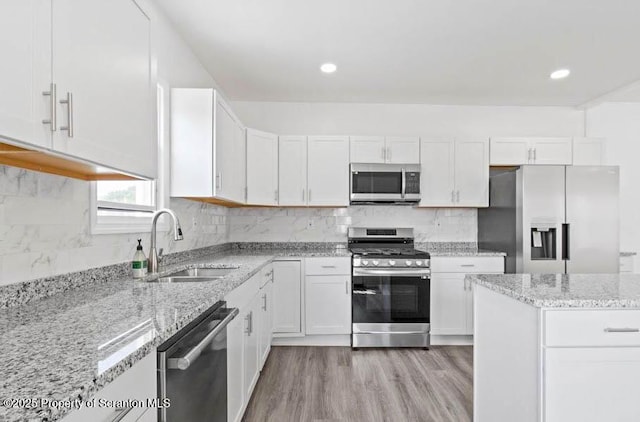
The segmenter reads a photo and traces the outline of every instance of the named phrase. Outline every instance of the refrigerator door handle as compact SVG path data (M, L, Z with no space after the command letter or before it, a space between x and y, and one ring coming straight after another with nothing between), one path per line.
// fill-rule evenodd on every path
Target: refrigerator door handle
M562 260L570 260L570 223L562 223Z

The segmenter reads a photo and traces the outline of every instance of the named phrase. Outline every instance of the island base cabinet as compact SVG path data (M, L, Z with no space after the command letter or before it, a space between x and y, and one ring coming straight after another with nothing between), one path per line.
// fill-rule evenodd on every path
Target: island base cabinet
M640 401L637 396L640 391L640 348L634 347L596 347L592 348L548 348L545 352L545 393L544 398L545 422L562 422L569 421L592 422L616 422L640 420Z

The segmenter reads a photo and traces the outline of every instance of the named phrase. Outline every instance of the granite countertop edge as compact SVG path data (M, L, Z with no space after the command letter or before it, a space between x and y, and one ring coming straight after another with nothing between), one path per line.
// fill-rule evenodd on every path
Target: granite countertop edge
M640 299L587 299L573 298L563 299L553 298L545 299L532 297L532 295L521 292L499 285L494 282L480 278L483 274L467 274L466 279L473 283L509 297L521 302L538 308L559 309L565 309L572 308L577 309L581 308L586 309L604 309L608 308L615 309L640 309ZM490 275L493 277L498 277L501 275ZM510 276L508 273L501 276Z

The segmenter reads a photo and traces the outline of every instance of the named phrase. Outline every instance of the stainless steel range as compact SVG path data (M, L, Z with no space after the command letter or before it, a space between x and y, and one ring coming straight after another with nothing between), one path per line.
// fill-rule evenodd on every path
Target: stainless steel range
M354 227L349 229L348 236L349 248L353 255L352 260L352 347L418 347L427 348L430 343L430 259L429 253L414 249L413 228L360 228Z

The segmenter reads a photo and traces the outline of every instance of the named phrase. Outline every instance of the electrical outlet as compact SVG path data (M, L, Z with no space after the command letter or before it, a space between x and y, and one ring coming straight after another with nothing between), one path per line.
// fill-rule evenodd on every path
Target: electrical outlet
M307 227L309 228L313 228L314 227L314 223L313 219L309 218L308 221Z
M198 223L198 222L196 217L192 217L192 226L193 228L197 227Z

